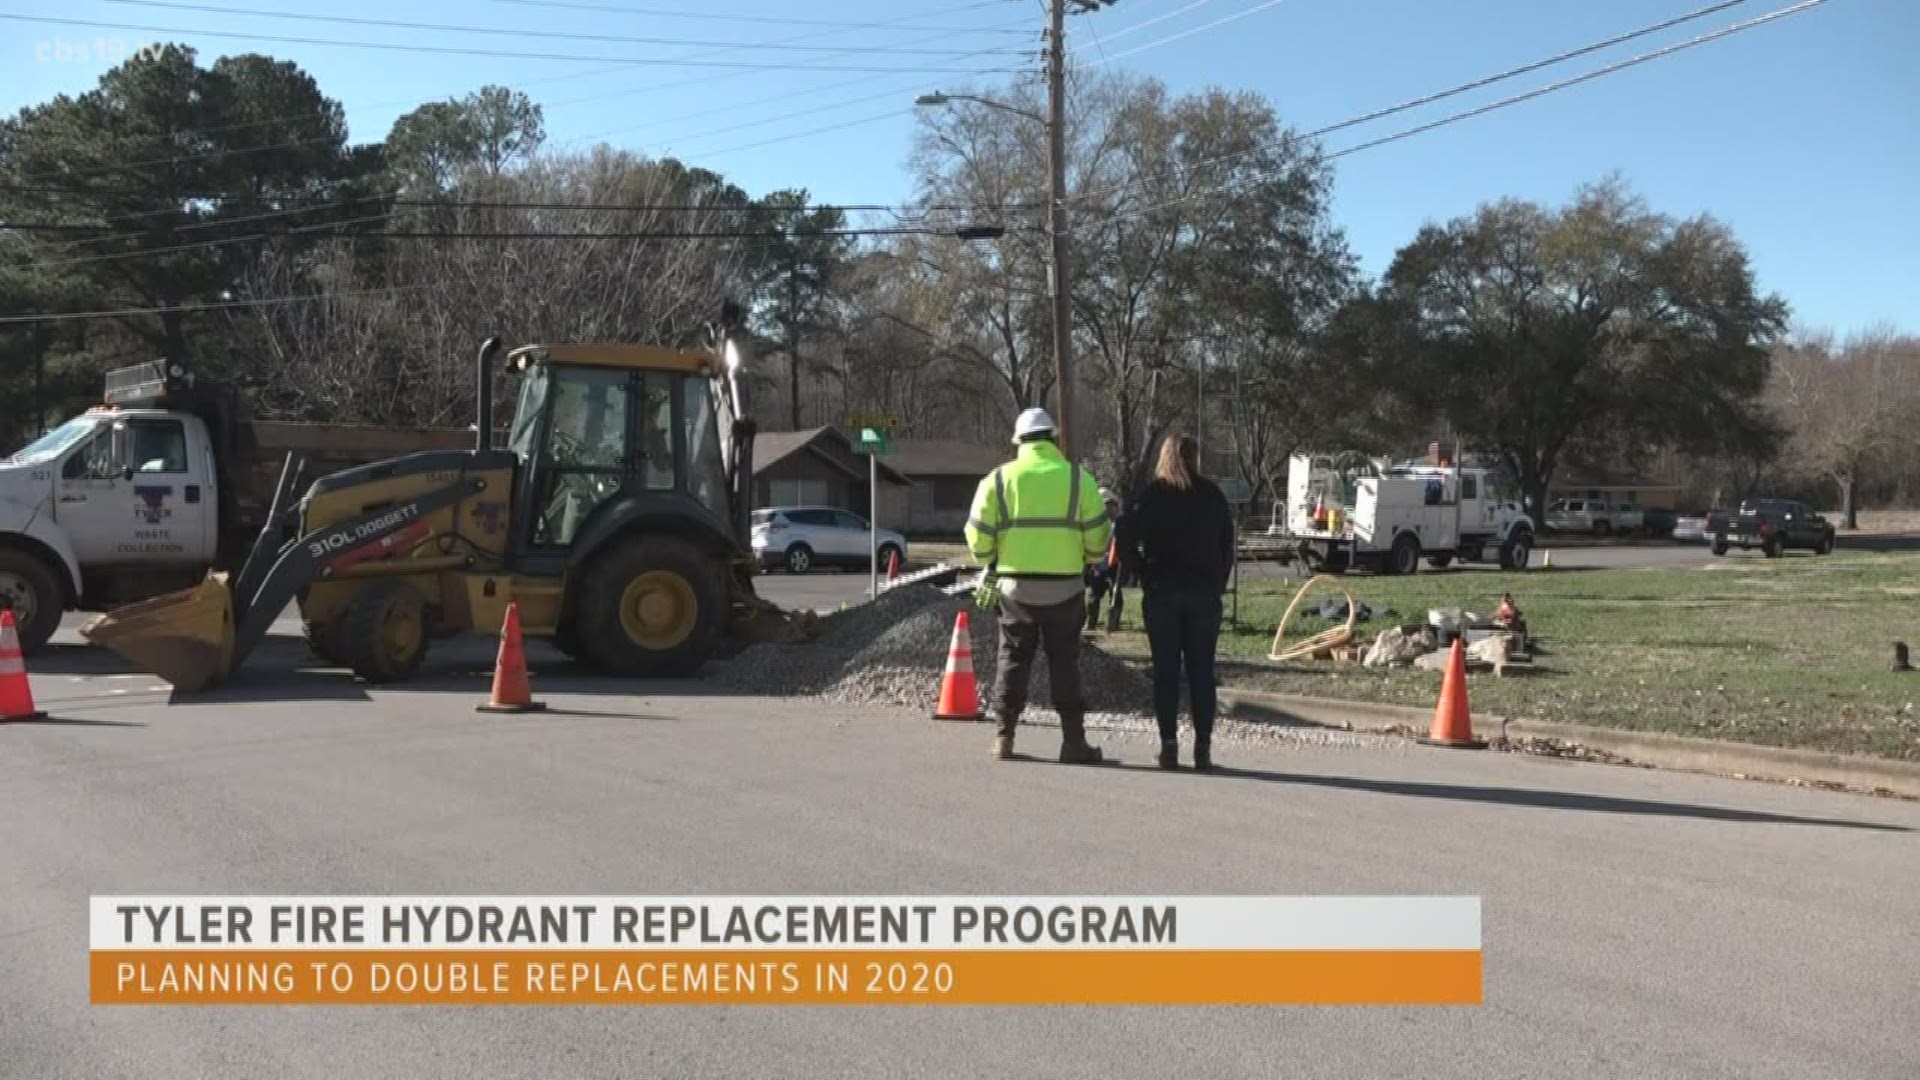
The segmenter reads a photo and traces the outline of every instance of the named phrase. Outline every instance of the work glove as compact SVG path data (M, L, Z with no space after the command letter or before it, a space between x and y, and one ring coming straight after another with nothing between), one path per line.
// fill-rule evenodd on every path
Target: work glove
M997 575L989 570L983 577L973 596L975 606L984 611L995 611L999 605L999 593Z

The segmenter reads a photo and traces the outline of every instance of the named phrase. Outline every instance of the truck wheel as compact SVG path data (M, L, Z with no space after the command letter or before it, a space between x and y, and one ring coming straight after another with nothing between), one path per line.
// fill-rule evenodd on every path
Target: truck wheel
M1815 549L1817 555L1828 555L1833 552L1835 544L1835 537L1831 534L1825 534Z
M714 654L724 613L725 591L712 561L693 545L676 537L655 535L619 542L597 557L581 580L572 632L588 661L609 673L639 676L668 676L692 674Z
M1502 570L1523 571L1527 569L1534 543L1533 533L1525 529L1515 529L1502 544L1499 553L1499 565Z
M373 580L350 601L337 626L336 641L344 663L369 684L404 681L416 671L426 652L429 633L426 598L417 588L397 579Z
M1611 531L1610 524L1606 521L1595 521L1593 525L1593 531L1596 536L1605 537L1609 535Z
M1385 569L1387 573L1397 575L1409 575L1417 572L1421 555L1420 543L1412 534L1402 533L1394 540Z
M1725 541L1717 539L1712 542L1711 549L1712 554L1717 557L1723 557L1727 554L1729 547Z
M1765 540L1762 545L1762 552L1765 558L1774 559L1781 557L1784 549L1781 539L1776 535Z
M1436 570L1443 570L1449 567L1453 560L1453 556L1449 555L1440 555L1431 557L1427 560L1429 565Z
M339 621L329 624L303 619L303 633L311 651L320 659L332 666L348 666L338 643Z
M22 653L31 654L47 643L57 629L64 606L65 597L55 572L39 557L17 549L0 548L0 608L10 608L13 612Z

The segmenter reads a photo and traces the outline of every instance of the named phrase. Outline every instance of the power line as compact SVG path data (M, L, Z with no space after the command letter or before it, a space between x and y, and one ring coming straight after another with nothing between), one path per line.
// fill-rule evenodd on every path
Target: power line
M176 164L278 149L289 149L332 142L331 135L311 138L136 161L71 172L42 174L28 179L57 179L126 171L145 166ZM751 74L753 71L734 71L564 100L555 105L566 105L613 98L630 94L704 83ZM299 121L306 116L285 116L199 129L183 129L166 133L169 138L272 124L283 121ZM738 51L732 48L713 50L697 50L677 59L689 59ZM909 25L914 16L875 25L906 30L921 28ZM786 42L829 36L833 31L820 31L779 40ZM534 80L524 85L601 73L611 69L601 69L543 80ZM841 69L811 64L795 64L786 70L801 71ZM996 4L1005 0L980 0L957 10L971 10ZM855 82L882 77L896 68L850 81ZM983 69L974 74L990 74L994 69ZM912 39L917 42L931 39L924 37Z
M595 95L590 95L543 104L548 108L607 99L630 94L745 76L753 72L729 72ZM274 117L199 128L168 131L167 136L203 135L305 119L303 115ZM631 64L622 64L533 79L516 79L516 87L535 86L631 70ZM914 22L925 13L917 13L888 21L859 25L872 30L935 30ZM773 39L772 44L786 44L834 36L845 30L827 29ZM953 14L998 6L1007 0L976 0L952 9ZM971 28L941 28L938 33L989 33L1012 32L997 24L991 27ZM395 99L361 107L365 111L426 103L416 99ZM683 55L690 59L725 54L741 50L731 47L720 49L698 49ZM813 25L809 20L769 19L764 21ZM934 38L930 36L910 40L907 44L916 44ZM664 17L676 13L651 12ZM697 17L690 13L677 13L682 17ZM804 70L807 65L795 65L795 70ZM307 143L288 143L275 145L303 145ZM503 3L516 0L492 0ZM310 142L329 141L316 138Z
M168 27L1 13L0 19L48 24L244 40L403 52L487 57L517 60L579 60L627 64L777 71L806 70L918 74L925 73L980 74L984 72L963 69L884 67L861 65L798 65L765 62L643 58L479 49L450 46L433 46L391 42L373 42L207 30L195 28Z
M1329 161L1390 143L1530 100L1692 48L1820 6L1828 0L1803 0L1798 3L1668 46L1593 69L1578 75L1348 147L1324 156L1322 160ZM1194 199L1233 190L1259 178L1248 178L1204 189L1103 218L1097 224L1129 219Z
M1300 134L1296 138L1313 139L1459 95L1640 38L1750 2L1746 0L1722 0L1702 8L1653 24L1623 33L1420 97L1408 100ZM1173 170L1172 175L1179 176L1214 165L1238 159L1271 148L1273 144L1264 144L1260 147L1203 160ZM1134 180L1074 196L1074 201L1090 199L1138 185L1142 180Z
M1212 2L1212 0L1192 0L1192 1L1172 11L1117 30L1104 36L1106 41L1131 34L1171 19Z
M1252 7L1214 20L1205 24L1174 33L1165 37L1081 64L1074 65L1075 69L1083 69L1126 58L1201 33L1276 6L1286 0L1265 0Z
M785 134L764 139L722 148L717 150L703 151L701 157L708 158L753 149L814 135L831 133L885 120L913 112L911 108L904 109L890 109L843 122ZM1118 34L1133 30L1198 6L1200 3L1191 3L1174 12L1138 24L1134 24L1108 36L1109 40ZM901 93L911 93L918 90L935 88L940 82L931 82L908 88ZM1172 39L1163 39L1131 50L1127 55L1163 44ZM1244 15L1284 1L1282 0L1267 0L1267 2L1240 14ZM840 104L851 104L873 99L887 95L870 95ZM718 133L708 132L701 135L684 137L690 139ZM805 111L811 113L827 110L823 108ZM1209 0L1200 0L1201 4ZM981 72L987 74L993 72Z
M855 22L708 12L675 11L555 0L489 0L489 2L547 9L575 10L666 18L694 19L769 24L816 26L843 29L871 29L889 25L885 23ZM958 7L955 12L1003 3L1007 0L993 0L988 4L977 3ZM954 32L964 32L970 28L949 28Z
M54 313L35 315L0 316L0 325L16 325L68 321L87 321L109 318L123 318L286 305L456 287L470 289L475 282L469 279L430 282L401 286L386 286L355 290L337 290L320 293L236 300L227 300L168 306ZM769 245L787 240L788 233L742 233L738 234L714 234L708 238L724 238L756 241L759 245ZM820 233L807 235L874 235L878 230L848 230L841 234ZM503 282L539 271L530 270L487 280ZM946 235L952 230L921 230L919 235ZM355 234L348 238L371 238L378 234ZM666 239L675 238L656 234L642 239Z
M447 201L394 199L387 204L393 209L374 215L257 232L244 235L124 252L112 252L68 258L35 260L22 266L41 269L145 257L337 228L342 226L384 221L396 213L479 210L518 211L630 213L651 212L705 212L730 215L769 210L762 205L725 206L711 203L645 204L488 201ZM231 227L238 224L344 208L358 203L382 201L380 194L354 199L231 218L183 224L170 232ZM983 207L943 204L919 208L927 212L946 212L977 216L994 216L1042 208L1035 204ZM83 232L99 226L64 223L4 223L0 232L63 233ZM837 211L843 213L870 212L903 216L898 208L882 204L814 204L795 208L803 212ZM65 248L137 240L152 234L144 231L82 237L60 242ZM397 232L341 234L359 237L395 237L405 235ZM586 234L567 233L554 235L579 236ZM430 235L479 235L434 233ZM863 235L876 230L859 230ZM530 233L512 234L531 237Z
M803 45L774 42L747 42L628 36L611 34L416 22L351 16L325 15L175 2L171 0L97 0L103 3L218 14L225 16L246 16L341 25L561 40L577 40L649 45L691 46L732 50L757 49L776 51L874 53L929 55L950 55L964 50L910 48L898 46L851 46ZM1016 50L995 50L1004 54Z

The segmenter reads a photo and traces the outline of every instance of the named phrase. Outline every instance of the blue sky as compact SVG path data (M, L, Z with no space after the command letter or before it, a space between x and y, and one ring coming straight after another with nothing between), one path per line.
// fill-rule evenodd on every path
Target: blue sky
M905 198L913 96L930 88L986 87L1011 75L952 73L1033 66L1043 16L1039 0L734 0L422 0L408 4L362 0L177 0L183 7L101 0L0 0L0 14L110 24L102 27L0 19L0 107L10 112L58 93L85 90L116 57L155 39L188 41L204 56L255 50L297 61L346 106L355 139L376 140L411 106L497 82L521 87L544 104L551 145L616 144L721 170L752 192L803 185L822 201L890 203ZM1786 296L1801 323L1850 331L1883 321L1920 332L1920 0L1832 0L1807 12L1514 107L1339 160L1336 211L1369 273L1378 273L1423 222L1448 218L1503 195L1558 203L1582 183L1617 171L1658 209L1678 215L1708 211L1728 221L1750 249L1762 286ZM1070 19L1070 42L1081 56L1161 78L1178 92L1215 85L1264 92L1288 122L1309 130L1705 6L1707 0L1120 0L1107 10ZM1753 0L1711 17L1508 83L1329 137L1336 149L1789 5L1793 0ZM181 29L545 54L555 58L449 55L232 39L177 32ZM489 35L276 19L234 14L233 8L516 30ZM660 65L670 59L776 65L782 71ZM882 30L767 22L780 19L899 24ZM897 68L903 72L795 70L799 64Z

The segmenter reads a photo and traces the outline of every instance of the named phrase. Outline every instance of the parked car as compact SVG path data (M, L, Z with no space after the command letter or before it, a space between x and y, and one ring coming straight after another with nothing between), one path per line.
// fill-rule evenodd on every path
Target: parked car
M1641 520L1638 511L1625 504L1613 505L1602 499L1561 499L1550 505L1545 518L1548 528L1558 532L1587 533L1603 536L1616 532L1638 528ZM1628 520L1632 521L1630 525L1621 523Z
M1613 504L1607 520L1611 531L1618 533L1628 533L1641 531L1645 524L1645 511L1634 503L1620 502Z
M1709 516L1687 516L1676 518L1670 536L1676 543L1697 544L1707 543L1711 537Z
M1829 554L1834 547L1835 529L1829 521L1803 503L1785 500L1764 499L1745 501L1733 514L1717 513L1711 517L1712 550L1715 555L1725 555L1730 548L1752 549L1758 546L1769 559L1778 557L1786 550L1795 548L1811 550L1818 554Z
M788 573L803 574L822 566L868 569L871 553L868 521L850 511L829 507L779 507L756 510L753 515L751 545L763 568L784 568ZM904 565L908 553L907 542L901 534L881 528L877 534L879 569L885 569L895 554Z

